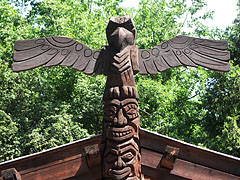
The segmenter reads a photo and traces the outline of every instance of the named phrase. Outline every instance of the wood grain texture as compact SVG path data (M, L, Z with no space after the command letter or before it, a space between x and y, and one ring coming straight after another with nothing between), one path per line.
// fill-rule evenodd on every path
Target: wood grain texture
M206 166L202 166L196 163L194 163L177 158L174 164L174 166L172 170L167 170L166 168L162 168L160 165L163 157L163 154L148 150L144 148L142 148L142 165L143 169L142 170L144 174L151 178L155 178L160 180L178 179L205 180L240 180L240 177L214 169L215 168L210 168Z
M37 39L26 40L22 40L16 41L14 47L16 51L13 56L14 61L13 66L13 71L17 72L32 69L40 66L49 67L58 65L71 67L79 71L83 71L86 74L94 74L92 73L101 74L102 72L102 65L100 55L102 50L93 50L87 46L77 41L70 38L59 36L55 36L53 37L49 37Z
M21 176L18 171L14 168L12 168L5 170L1 171L2 176L4 180L22 180Z
M23 180L28 180L40 179L44 177L43 179L47 179L50 177L55 180L77 176L84 175L89 173L89 169L85 151L85 147L97 144L100 148L101 140L101 136L97 136L95 137L89 138L72 143L56 148L55 148L42 152L12 161L0 165L0 171L11 168L15 168L21 175ZM95 159L97 165L101 164L100 158ZM90 168L96 168L95 167ZM64 176L61 175L64 174Z
M240 159L229 156L216 152L205 149L171 138L158 134L150 132L145 130L141 130L140 133L141 141L141 148L151 149L151 150L161 154L164 154L167 145L179 148L179 153L177 157L186 161L191 162L220 171L240 177L240 173L239 169L240 165Z
M102 158L102 170L103 179L112 180L141 180L141 158L139 144L139 140L140 118L138 110L138 95L134 78L134 74L138 71L138 65L137 58L138 48L134 45L135 41L135 28L132 19L128 16L125 17L119 17L111 19L107 28L107 35L110 46L106 49L106 53L104 57L104 73L107 77L107 80L103 99L104 101L103 132L104 151Z
M234 178L238 180L240 177L239 173L240 161L235 158L214 152L204 149L173 139L141 129L140 132L140 138L142 161L142 172L146 178L148 177L154 180L161 179L174 179L178 180L191 178L201 176L206 178L207 176L213 179L217 177L224 177L226 179ZM23 180L37 176L40 177L42 173L48 172L52 179L56 180L60 180L62 171L66 174L63 176L67 179L95 180L101 177L101 161L96 159L96 166L88 167L85 148L91 146L98 144L100 152L102 153L101 142L102 136L100 135L94 137L79 141L66 145L55 148L18 159L10 161L4 163L0 163L0 172L10 168L16 168L21 175ZM176 146L180 148L180 153L177 157L172 171L166 171L166 169L160 167L161 160L165 152L166 145ZM78 168L73 168L72 165L76 165ZM0 173L0 180L2 179Z
M156 46L151 49L146 50L142 49L139 50L139 74L158 74L158 72L162 72L168 69L184 65L185 66L189 66L194 67L201 66L213 70L226 72L230 71L230 64L227 62L230 58L230 53L231 52L227 51L228 46L227 41L215 40L211 40L191 37L180 35L166 41Z

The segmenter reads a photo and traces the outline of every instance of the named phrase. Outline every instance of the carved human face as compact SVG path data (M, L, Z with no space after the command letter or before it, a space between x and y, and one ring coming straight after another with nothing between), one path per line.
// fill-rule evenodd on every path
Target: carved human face
M133 137L139 139L138 135L139 129L139 120L140 122L139 115L137 101L137 100L133 98L129 98L122 101L115 99L105 103L104 110L104 124L106 132L106 138L112 140L117 141L121 141L129 139Z
M106 145L106 150L104 154L104 158L105 160L103 163L104 169L103 176L107 179L115 179L122 180L120 179L133 180L139 180L141 168L140 161L141 163L141 157L139 151L138 146L134 140L130 138L130 140L125 142L121 144L114 144L110 143Z

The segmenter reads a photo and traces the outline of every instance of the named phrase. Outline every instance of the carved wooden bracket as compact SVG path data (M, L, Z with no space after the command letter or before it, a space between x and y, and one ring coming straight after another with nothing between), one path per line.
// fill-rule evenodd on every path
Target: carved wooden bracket
M4 180L21 180L21 176L18 171L14 168L12 168L5 170L1 171L1 172L3 179Z
M95 145L87 146L84 148L86 154L86 158L89 169L90 168L94 166L98 165L99 162L101 158L100 155L99 147L98 144L93 144Z
M179 152L179 148L172 147L167 145L166 150L165 148L165 152L160 164L161 167L167 168L171 170L173 169L174 165L174 163Z

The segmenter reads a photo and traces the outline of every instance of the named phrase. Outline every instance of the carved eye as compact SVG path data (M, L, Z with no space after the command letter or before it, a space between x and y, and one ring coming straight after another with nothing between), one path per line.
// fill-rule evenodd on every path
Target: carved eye
M133 119L134 119L139 116L138 109L137 105L135 104L130 104L124 107L125 112L125 116L129 118L128 119L132 120Z
M130 21L126 22L125 27L127 29L130 31L132 31L134 28L133 24L131 23L133 22L128 22Z
M134 154L131 152L129 152L127 153L123 155L122 154L122 159L126 162L127 162L131 161L134 157Z
M113 120L117 113L117 107L113 106L107 106L104 111L105 118L109 120Z
M110 153L106 156L105 160L106 158L106 162L111 163L115 162L116 160L117 162L117 156L111 153Z

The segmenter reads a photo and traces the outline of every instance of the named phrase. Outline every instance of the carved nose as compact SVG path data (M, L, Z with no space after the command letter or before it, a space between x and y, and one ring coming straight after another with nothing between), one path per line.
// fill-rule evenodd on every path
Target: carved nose
M125 116L124 117L123 112L121 108L118 113L117 117L114 118L114 124L116 127L120 127L127 124L127 120Z
M115 166L117 169L121 169L121 168L125 167L125 163L122 159L121 156L118 156L118 158L116 162L115 161Z
M120 27L119 27L110 35L117 37L120 42L123 38L125 38L127 33L126 33L124 28Z
M124 49L126 46L134 44L133 43L133 34L129 31L126 29L122 27L118 27L111 35L111 37L109 43L113 45L112 46L118 49Z

